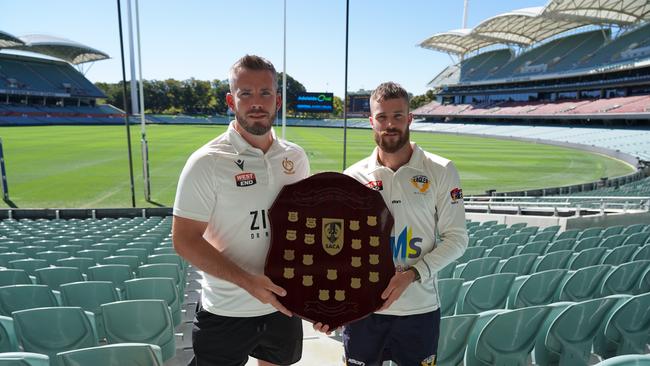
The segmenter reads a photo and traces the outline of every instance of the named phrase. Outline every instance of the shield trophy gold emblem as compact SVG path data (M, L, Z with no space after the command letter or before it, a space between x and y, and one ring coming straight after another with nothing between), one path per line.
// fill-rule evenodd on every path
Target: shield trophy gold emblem
M365 186L354 179L339 173L320 173L283 188L269 211L271 230L271 245L266 259L265 273L273 282L287 290L287 296L277 298L287 308L304 319L329 325L331 329L361 318L377 310L384 303L380 296L395 272L390 245L390 234L393 224L393 219L380 193Z

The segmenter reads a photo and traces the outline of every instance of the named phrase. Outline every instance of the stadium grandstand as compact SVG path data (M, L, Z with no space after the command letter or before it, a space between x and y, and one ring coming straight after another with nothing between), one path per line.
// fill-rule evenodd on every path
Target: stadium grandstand
M533 123L634 123L645 127L650 113L650 40L650 9L645 1L611 1L595 0L569 1L552 0L545 6L511 11L485 20L473 28L448 31L434 35L420 43L421 47L451 54L461 60L439 73L428 85L436 90L437 99L413 112L417 116L438 121L503 121Z
M73 67L108 58L107 54L84 45L66 39L43 35L26 35L19 38L0 30L0 124L11 125L56 124L100 124L123 123L123 112L109 105L98 105L96 100L107 97L78 70ZM27 51L30 55L21 54Z

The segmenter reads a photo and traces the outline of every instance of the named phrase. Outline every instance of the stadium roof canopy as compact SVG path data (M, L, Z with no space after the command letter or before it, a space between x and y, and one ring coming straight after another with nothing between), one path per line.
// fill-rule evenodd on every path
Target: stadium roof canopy
M484 21L472 29L463 29L436 34L420 43L420 47L461 55L488 46L496 44L515 45L526 47L558 34L587 25L600 24L614 24L625 26L645 20L650 19L650 2L642 0L551 0L546 6L520 9L495 16Z
M0 32L0 48L4 48L16 46L25 44L20 39L8 33L1 31Z
M102 60L110 57L108 55L100 51L76 42L62 38L44 35L33 34L35 35L27 35L19 37L21 44L0 48L32 52L37 53L61 59L75 65L87 62Z

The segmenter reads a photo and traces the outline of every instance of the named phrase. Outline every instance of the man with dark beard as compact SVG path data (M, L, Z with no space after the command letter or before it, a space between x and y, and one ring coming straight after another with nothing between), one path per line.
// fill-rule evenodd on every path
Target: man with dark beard
M174 216L172 232L174 247L178 253L203 272L202 295L197 308L192 337L194 356L189 365L232 366L246 365L249 355L258 359L260 365L289 365L300 360L302 349L302 330L300 318L295 317L278 301L277 296L286 296L286 290L276 285L263 273L266 256L270 245L268 210L282 187L309 176L309 164L304 150L296 145L276 138L271 128L282 100L278 94L275 68L267 59L248 55L235 62L230 71L230 91L226 99L235 116L227 131L199 149L190 156L180 176L173 212Z
M437 272L462 255L467 246L468 238L465 226L465 215L458 173L451 161L423 150L409 140L409 127L412 121L407 92L399 84L388 82L378 86L370 96L370 122L377 146L371 155L350 167L344 172L371 188L380 191L394 218L394 225L390 239L396 271L381 296L385 301L377 312L345 326L343 332L346 365L380 366L383 360L394 360L400 366L423 365L435 365L439 330L440 315L436 281ZM329 326L318 323L313 328L328 333Z

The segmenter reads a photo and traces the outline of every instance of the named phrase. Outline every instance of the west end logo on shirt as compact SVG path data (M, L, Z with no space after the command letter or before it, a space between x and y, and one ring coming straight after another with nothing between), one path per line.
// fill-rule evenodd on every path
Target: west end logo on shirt
M382 191L383 189L383 182L382 180L378 180L376 181L370 181L365 185L369 188L378 191Z
M294 166L294 162L285 157L283 161L282 162L283 172L286 174L290 175L295 173Z
M455 188L450 191L451 200L453 201L450 203L455 204L459 202L457 201L462 201L463 199L463 194L462 189L458 188Z
M427 176L423 175L417 175L412 177L410 181L413 186L418 189L419 193L426 193L428 190L430 186L430 182Z
M256 184L256 177L254 173L250 173L246 172L248 173L242 173L235 176L235 181L237 186L240 187L246 187L251 186Z
M404 260L408 258L411 259L420 257L422 250L420 244L422 242L422 238L418 237L413 237L412 232L412 228L406 226L397 237L393 236L390 237L390 242L394 259L399 259Z
M235 163L240 169L242 172L244 169L244 160L240 159L239 159L235 161Z

